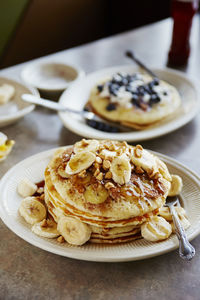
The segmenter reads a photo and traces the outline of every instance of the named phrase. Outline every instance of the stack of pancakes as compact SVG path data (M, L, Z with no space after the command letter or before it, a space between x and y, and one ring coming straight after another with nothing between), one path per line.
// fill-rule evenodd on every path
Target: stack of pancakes
M92 140L82 140L73 146L61 148L57 151L47 167L45 171L45 201L49 212L57 223L64 217L71 217L88 225L91 229L91 233L89 241L95 243L118 243L130 241L141 237L141 225L153 217L158 214L159 210L164 204L171 185L171 177L165 164L153 155L139 145L135 147L129 145L125 142L102 141Z

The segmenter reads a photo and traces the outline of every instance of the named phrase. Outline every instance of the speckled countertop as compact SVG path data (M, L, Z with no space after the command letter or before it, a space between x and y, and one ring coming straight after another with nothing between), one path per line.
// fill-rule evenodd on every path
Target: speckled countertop
M157 257L143 261L120 263L99 263L80 261L58 256L39 249L29 244L14 234L0 221L0 299L4 300L13 299L39 299L77 299L90 300L107 299L111 300L126 299L148 299L187 300L200 299L200 237L195 238L192 243L196 248L196 257L190 262L186 262L180 259L176 251ZM44 60L54 60L66 62L72 62L83 68L87 73L101 68L129 63L122 53L128 48L132 48L142 60L152 66L161 67L165 66L170 42L172 25L171 20L165 20L142 28L92 43L87 45L64 51L42 58ZM36 110L17 123L4 128L3 130L9 137L16 140L15 147L7 160L0 165L0 177L4 174L9 168L24 158L44 150L63 145L71 144L81 138L64 128L56 113L39 107ZM169 155L177 159L200 174L200 157L199 153L200 143L200 116L198 115L192 122L175 132L154 140L142 143L144 147ZM200 78L200 57L199 53L200 45L199 33L200 29L199 15L197 16L194 23L192 34L192 52L186 72L198 79ZM7 76L15 79L19 77L23 64L0 71L0 76Z

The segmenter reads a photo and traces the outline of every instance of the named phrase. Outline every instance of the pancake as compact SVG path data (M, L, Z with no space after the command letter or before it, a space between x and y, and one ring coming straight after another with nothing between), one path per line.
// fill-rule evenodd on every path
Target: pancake
M48 211L58 225L58 229L60 232L69 243L80 245L84 243L88 240L93 243L107 243L111 244L127 242L141 237L141 226L149 221L159 213L159 209L163 206L171 186L171 176L166 166L160 159L143 148L139 145L135 146L131 146L124 142L88 140L83 140L70 147L62 147L54 154L45 171L45 185L44 189L45 201Z
M156 169L158 178L150 178L146 171L142 170L142 174L138 173L138 169L133 170L129 181L127 184L123 185L116 184L113 179L106 179L105 176L102 180L98 180L94 175L96 171L94 164L89 168L85 177L80 179L79 174L73 174L68 178L61 177L57 170L62 166L66 166L66 161L62 162L66 157L65 150L63 153L55 156L48 166L45 175L45 179L46 185L52 195L58 193L66 204L69 211L77 210L75 214L80 215L86 214L89 218L92 214L92 218L100 219L103 221L105 217L112 221L120 220L143 216L163 206L170 187L170 178L168 173L165 179L164 177L159 164L159 160L149 153L149 161L151 168L147 171L152 172ZM106 190L107 196L106 200L101 203L92 203L86 200L85 193L88 187L105 189L104 186L108 183L112 183L113 187L110 189ZM110 142L101 141L103 142L99 142L99 147L109 147ZM126 145L123 149L128 152L134 151L135 147L133 147ZM121 147L121 143L115 143L116 147ZM139 159L135 158L137 162L139 163Z
M140 225L147 221L153 216L158 214L159 210L157 209L142 216L119 220L95 220L95 218L90 219L84 216L84 211L82 214L78 215L67 209L66 210L66 206L57 201L57 199L53 199L49 194L45 188L45 201L48 208L48 210L53 217L56 222L63 216L71 216L87 224L103 228L103 229L110 228L108 229L112 228L135 225L134 226Z
M113 77L106 78L96 85L92 90L89 97L88 103L92 110L101 117L108 120L121 123L127 126L140 130L146 129L154 125L155 126L161 120L172 114L177 110L181 103L181 99L179 94L175 87L160 79L153 88L152 85L153 81L151 77L145 74L138 74L142 77L138 80L134 80L131 82L127 80L127 76L132 77L129 75L123 75L117 74L121 76L121 81L114 79L116 78L116 73Z
M132 242L130 241L136 240L141 238L141 234L139 233L135 234L131 236L128 236L116 238L106 239L96 238L90 237L92 238L88 241L92 243L105 244L114 244L123 243Z

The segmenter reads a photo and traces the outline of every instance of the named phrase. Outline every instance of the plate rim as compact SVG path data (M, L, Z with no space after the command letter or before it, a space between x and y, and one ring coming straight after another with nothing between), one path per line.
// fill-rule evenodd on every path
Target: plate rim
M18 112L12 113L9 115L4 116L0 116L0 124L4 122L10 121L11 122L16 120L22 117L31 112L35 109L35 105L33 103L22 109L17 111ZM40 97L39 93L37 89L29 85L25 84L19 80L17 79L10 78L6 76L0 76L0 79L4 79L10 81L10 82L14 82L23 86L27 88L31 93L32 94L36 96Z
M164 72L169 74L172 73L177 76L181 77L183 79L188 81L192 87L196 95L195 99L195 103L192 108L190 112L182 116L177 120L174 119L165 124L161 127L157 127L150 129L147 131L135 131L127 133L109 133L103 132L104 137L99 136L98 132L92 131L93 128L88 127L88 131L82 130L74 127L70 122L70 114L68 114L69 118L69 122L66 117L67 113L59 112L58 111L58 115L63 125L71 131L79 135L89 138L94 138L103 139L105 138L115 140L125 140L129 142L142 141L153 139L157 137L163 136L178 129L182 127L191 121L198 113L200 109L200 88L198 88L197 80L191 76L183 72L169 68L165 67L164 68L152 67L153 70L159 72L159 71ZM120 69L127 68L133 68L133 70L138 70L139 68L133 65L128 64L126 65L120 65L101 69L91 73L87 74L83 80L85 80L89 77L95 76L102 73L110 72L115 72ZM79 82L73 84L66 90L62 93L59 99L59 103L62 104L65 102L64 100L70 92L74 85L80 84L80 80ZM100 135L103 133L101 131Z
M174 242L173 245L168 248L158 250L156 253L151 251L147 254L141 256L139 255L135 256L127 255L113 258L109 257L104 257L104 254L99 256L95 256L89 257L89 254L83 252L82 254L78 253L63 253L62 250L53 248L51 250L51 244L42 244L38 241L32 241L29 236L24 236L19 230L12 226L4 212L2 204L2 200L6 191L4 188L4 182L7 182L9 176L14 170L19 168L22 165L30 160L35 159L39 159L40 156L45 156L47 157L53 154L56 150L60 148L59 146L55 148L40 152L25 159L19 162L8 170L3 176L0 181L0 190L2 193L0 204L0 217L3 223L14 233L19 237L27 242L31 245L54 254L69 258L71 258L85 261L104 262L121 262L142 260L151 258L159 256L172 251L178 248L179 244L177 238ZM183 171L189 173L189 176L192 176L194 180L198 185L200 189L200 177L197 173L175 159L161 153L154 151L149 150L154 154L165 161L169 162L173 165L177 166ZM191 241L200 234L200 227L190 234L189 240ZM67 145L68 148L72 145Z

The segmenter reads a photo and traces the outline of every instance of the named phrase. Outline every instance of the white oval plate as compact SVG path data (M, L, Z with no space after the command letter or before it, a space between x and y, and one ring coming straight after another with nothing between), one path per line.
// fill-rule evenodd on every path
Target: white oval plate
M1 105L0 106L0 127L3 127L13 123L17 121L24 116L32 111L35 107L35 105L31 104L29 104L21 100L21 95L25 93L32 94L38 96L39 96L39 94L37 90L31 87L26 86L19 82L9 79L5 77L0 77L0 85L4 84L4 83L12 85L15 89L15 93L13 97L8 103Z
M85 76L85 72L81 69L76 66L70 64L53 61L49 62L39 61L40 62L35 62L27 64L24 68L21 73L21 77L25 83L38 89L45 92L61 92L68 88L72 83L79 80L84 76Z
M0 183L1 202L0 203L0 216L5 224L16 234L31 244L47 251L60 255L72 258L91 261L101 261L108 262L125 261L140 260L156 256L173 250L178 247L178 241L175 234L165 241L156 243L151 243L142 239L127 243L116 245L111 245L87 244L80 247L72 246L66 243L60 244L54 239L48 239L42 238L32 233L30 226L18 215L18 209L22 199L16 192L18 183L25 177L29 178L32 182L38 182L42 180L44 171L56 148L27 158L12 168L5 174ZM158 153L154 153L168 164L170 172L180 175L183 180L183 190L181 194L183 201L183 205L185 208L191 225L186 232L190 241L200 233L200 178L193 172L186 167L174 160Z
M198 113L199 103L197 88L193 81L188 78L184 73L165 68L167 69L154 69L155 73L162 79L175 86L181 95L182 101L181 108L173 115L162 120L157 126L141 131L135 131L119 133L113 133L103 132L92 128L85 123L81 117L65 112L60 112L59 115L65 127L77 134L88 138L107 139L133 141L139 141L151 139L160 136L164 135L177 129L189 122ZM91 89L103 78L108 75L111 75L117 72L122 72L133 73L139 69L127 64L126 66L120 66L101 70L88 75L77 83L72 84L72 86L61 95L59 102L65 106L79 110L82 110L86 102L88 101Z

